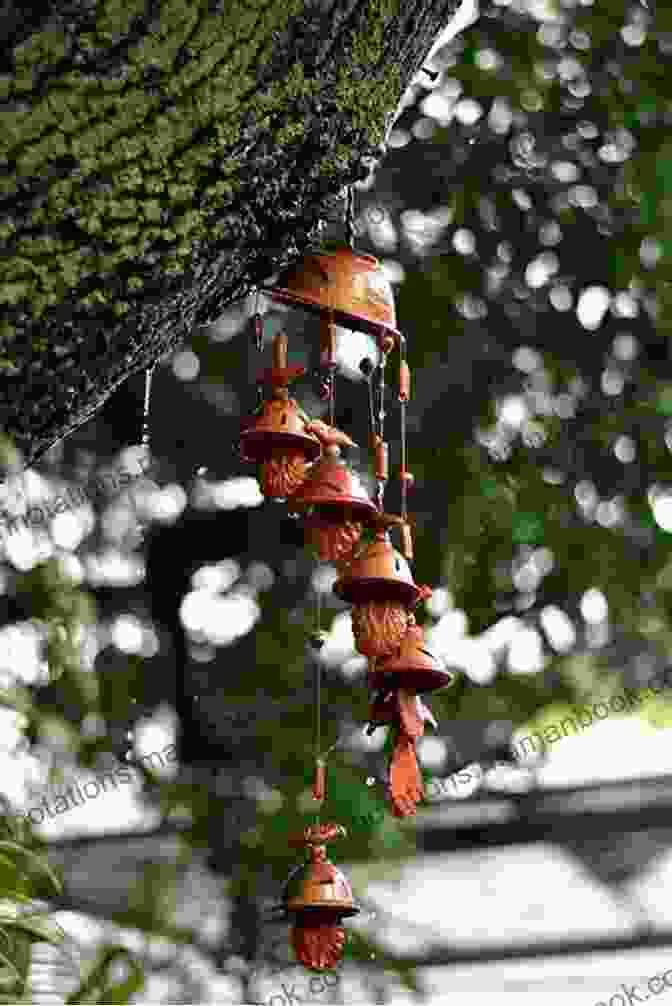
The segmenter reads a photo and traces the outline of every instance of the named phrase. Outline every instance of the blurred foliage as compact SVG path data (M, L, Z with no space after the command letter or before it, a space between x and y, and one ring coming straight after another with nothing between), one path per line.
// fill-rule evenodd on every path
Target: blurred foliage
M66 1002L71 1004L113 1004L117 1006L130 1002L135 994L142 992L145 982L143 972L134 956L124 947L106 947L100 949L96 960L78 988ZM113 967L119 968L120 964L126 973L124 977L116 979L110 975Z
M43 856L39 856L28 846L29 837L19 821L3 817L0 841L0 1002L11 1004L32 1001L28 983L32 944L36 942L45 942L58 945L64 941L64 934L45 909L37 905L36 898L61 893L61 883Z
M645 684L672 656L672 372L669 345L672 316L672 171L670 158L672 13L658 4L655 16L640 3L549 3L484 4L479 20L438 55L444 69L435 83L422 74L412 87L373 185L357 191L359 247L382 256L399 279L398 308L413 373L413 399L408 408L409 464L417 479L409 502L417 520L415 580L447 591L446 605L420 611L448 663L465 671L457 686L430 698L446 757L424 777L445 776L474 761L501 759L514 729L534 730L562 719L575 705ZM312 685L303 644L314 623L313 559L283 534L280 511L238 509L166 525L144 550L110 519L113 502L97 508L96 528L71 550L84 564L79 582L62 571L63 547L26 570L6 552L2 565L5 627L29 624L40 633L49 679L37 687L16 671L0 678L0 703L25 717L25 734L42 756L93 766L102 751L125 755L128 729L167 700L203 746L194 762L213 763L206 782L186 764L175 780L145 776L147 800L165 820L188 818L190 849L210 848L231 898L252 903L278 889L296 859L286 840L311 819ZM234 453L239 414L254 406L255 359L244 312L234 306L216 327L195 332L189 349L198 360L197 376L181 381L167 366L158 373L167 390L152 409L160 482L186 483L197 462L217 470L211 481L251 475ZM382 793L386 750L364 750L358 740L369 709L362 677L330 664L325 671L325 747L336 745L329 759L327 815L347 826L349 837L334 850L334 862L390 863L414 852L412 833L391 817ZM253 596L260 612L251 632L227 645L190 640L183 662L176 613L196 567L222 558L239 561L237 579L218 596ZM157 865L140 880L118 922L198 945L199 933L173 921L173 874ZM92 466L117 460L118 424L102 413L43 464L45 479L74 481ZM73 1002L123 1002L143 988L134 966L118 981L109 976L119 949L106 947ZM159 555L158 576L117 586L96 582L86 562L108 550L120 559ZM337 424L366 443L366 397L361 384L339 384ZM486 646L487 634L509 617L539 645L540 660L519 666L510 641ZM157 649L126 651L112 641L114 619L131 614ZM365 964L395 968L393 959L358 932L352 934L347 955ZM265 952L236 932L223 939L217 966ZM670 699L661 693L633 712L656 727L670 724ZM287 317L292 352L309 364L310 323ZM448 627L463 612L467 638L483 648L459 662L460 633ZM297 384L297 396L312 415L322 408L310 377ZM561 613L572 634L560 643L550 627L549 613ZM325 595L322 614L327 627L345 606ZM0 460L9 476L16 471L17 457L0 443ZM87 668L82 649L96 638L95 673ZM398 455L395 410L388 417L393 462ZM271 572L269 583L253 579L254 562ZM175 681L183 669L186 687L176 698ZM602 597L607 617L589 611ZM91 716L104 723L99 734L89 728ZM388 509L397 505L392 481ZM416 977L399 974L410 989Z

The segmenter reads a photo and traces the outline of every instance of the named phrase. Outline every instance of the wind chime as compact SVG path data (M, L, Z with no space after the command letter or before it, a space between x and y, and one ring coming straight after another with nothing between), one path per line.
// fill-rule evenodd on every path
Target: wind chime
M315 547L321 560L335 563L339 574L333 589L336 595L352 605L352 623L356 649L368 658L368 684L371 694L368 733L385 724L393 731L394 744L385 790L395 817L413 815L424 793L415 747L427 721L437 726L419 694L445 687L454 679L439 659L425 649L423 629L416 623L413 608L432 595L429 587L416 585L411 569L413 542L406 495L414 480L407 467L406 408L411 392L411 374L406 358L406 340L397 328L393 292L376 258L354 251L353 190L348 190L346 218L347 243L334 250L312 252L262 292L274 301L318 315L320 330L321 396L328 401L329 423L309 418L289 395L290 382L306 374L306 368L288 366L288 340L284 331L273 338L272 367L259 375L259 402L254 416L244 422L239 442L242 459L258 464L261 490L266 498L286 501L289 511L301 517L307 541ZM315 823L291 842L308 846L310 859L289 877L280 909L295 920L291 940L299 961L311 969L333 968L342 955L345 937L340 920L357 913L348 881L326 857L325 843L345 833L339 824L320 825L319 809ZM370 447L373 453L376 486L373 500L342 456L341 449L356 446L348 435L334 426L338 339L343 330L374 336L378 350L378 362L366 357L359 365L368 387ZM400 461L401 514L393 515L384 511L384 496L389 477L389 445L385 438L386 366L394 348L399 351ZM316 661L316 731L314 799L320 807L325 797L326 762L319 752L320 668ZM264 335L258 290L253 329L258 352L263 352ZM311 638L318 649L327 638L321 630L318 591L316 631ZM400 533L400 551L394 547L389 536L394 528Z

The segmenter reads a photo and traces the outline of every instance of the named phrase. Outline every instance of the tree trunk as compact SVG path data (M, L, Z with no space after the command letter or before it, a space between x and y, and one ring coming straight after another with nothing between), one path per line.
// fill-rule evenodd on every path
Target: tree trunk
M0 0L0 118L0 368L4 377L0 422L31 464L52 445L87 419L125 379L172 350L197 325L212 323L224 308L306 249L329 199L352 181L365 177L377 157L401 95L440 31L453 16L459 0L210 0L198 3L181 0L53 0L49 14L42 5Z

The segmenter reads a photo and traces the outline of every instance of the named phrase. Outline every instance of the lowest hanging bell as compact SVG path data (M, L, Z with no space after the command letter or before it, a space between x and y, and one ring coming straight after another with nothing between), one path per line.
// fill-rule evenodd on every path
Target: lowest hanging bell
M356 446L352 440L340 431L323 423L313 422L306 428L317 435L324 447L324 456L311 470L306 479L288 502L290 511L302 514L307 541L317 549L321 560L339 562L349 557L360 539L363 527L377 511L375 505L366 492L359 479L340 457L340 446Z
M301 835L289 840L291 845L309 846L309 860L291 873L283 888L282 905L285 915L293 918L291 941L297 957L306 968L318 971L332 969L342 957L345 944L345 932L341 924L341 919L358 915L360 910L355 903L350 883L345 876L326 856L326 843L347 833L339 824L307 826Z
M415 583L408 563L392 545L385 529L379 528L375 540L356 553L333 588L336 595L353 604L352 625L357 651L369 657L379 657L394 653L399 647L408 629L409 612L427 592L427 588L418 587Z
M333 250L308 253L299 264L282 273L275 286L263 289L272 300L300 307L328 318L343 328L372 335L380 341L387 336L397 341L401 338L397 327L396 312L392 287L377 259L369 254L358 254L346 245Z
M272 396L264 401L258 410L251 425L243 429L240 436L240 453L243 460L259 464L261 491L266 498L284 499L296 490L305 478L308 465L319 458L322 452L320 440L307 429L309 419L289 396L288 383L305 372L303 367L288 368L287 363L287 337L282 333L274 339L274 367L260 376L260 381L270 383L273 389Z

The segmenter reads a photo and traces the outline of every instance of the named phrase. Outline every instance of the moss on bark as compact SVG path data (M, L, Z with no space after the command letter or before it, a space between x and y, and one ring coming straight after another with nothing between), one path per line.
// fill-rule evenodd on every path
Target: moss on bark
M0 89L3 129L0 138L0 367L6 389L0 422L31 461L92 413L124 378L173 349L194 325L208 323L229 303L301 251L312 237L326 199L369 170L404 88L436 34L457 7L455 0L322 0L316 4L298 0L228 0L222 4L184 0L116 0L76 6L57 0L46 20L20 35L11 32Z

